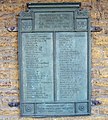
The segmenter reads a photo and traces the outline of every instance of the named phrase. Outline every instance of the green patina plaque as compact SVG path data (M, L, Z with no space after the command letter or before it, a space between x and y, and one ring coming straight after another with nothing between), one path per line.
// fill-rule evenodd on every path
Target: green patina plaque
M19 63L20 85L20 104L21 116L36 117L48 117L69 116L90 115L91 111L90 80L90 64L91 60L90 57L90 53L91 49L90 48L91 44L90 39L90 25L88 12L85 10L80 10L81 3L28 3L26 8L28 8L26 12L21 12L19 18L18 25L18 29Z

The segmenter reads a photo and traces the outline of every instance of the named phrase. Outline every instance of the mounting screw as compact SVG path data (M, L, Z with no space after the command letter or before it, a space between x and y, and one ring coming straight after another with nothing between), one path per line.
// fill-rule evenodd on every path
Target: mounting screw
M96 100L92 100L91 103L92 106L99 105L101 104L101 102Z
M7 104L11 107L19 107L20 103L18 102L10 102Z
M95 26L91 26L91 32L98 32L102 31L102 28L100 27Z
M7 30L10 32L17 32L18 30L18 28L13 26L12 27L8 27Z

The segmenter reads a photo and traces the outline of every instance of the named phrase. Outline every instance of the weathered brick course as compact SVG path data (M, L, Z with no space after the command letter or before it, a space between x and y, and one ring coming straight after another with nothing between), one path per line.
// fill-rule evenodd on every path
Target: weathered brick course
M92 50L92 59L98 59L102 58L102 52L101 48L97 47L93 47Z
M103 51L104 53L104 58L108 58L108 47L104 47Z
M94 40L94 45L99 46L108 46L108 36L104 35L98 35L100 36L95 36L93 40ZM97 35L96 32L95 35Z
M108 67L108 60L101 60L103 59L99 60L100 59L96 60L92 60L92 67L96 67L94 68L99 67L97 68L102 67Z

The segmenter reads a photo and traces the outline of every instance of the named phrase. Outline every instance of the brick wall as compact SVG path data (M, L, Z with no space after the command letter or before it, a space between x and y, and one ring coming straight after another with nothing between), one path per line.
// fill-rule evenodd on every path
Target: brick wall
M91 20L91 24L94 26L100 26L102 29L102 31L98 33L92 33L92 99L100 101L101 103L100 105L92 106L92 114L91 116L79 117L59 118L47 118L44 120L108 120L108 0L96 0L99 1L93 0L0 0L0 120L35 120L35 118L20 118L19 113L20 115L20 111L18 107L12 107L12 108L8 106L8 103L14 101L19 101L19 87L18 66L18 55L17 57L18 49L18 43L17 32L11 32L7 31L7 27L13 26L17 26L17 22L18 14L22 11L26 9L26 3L29 2L82 2L82 8L89 9L90 11Z

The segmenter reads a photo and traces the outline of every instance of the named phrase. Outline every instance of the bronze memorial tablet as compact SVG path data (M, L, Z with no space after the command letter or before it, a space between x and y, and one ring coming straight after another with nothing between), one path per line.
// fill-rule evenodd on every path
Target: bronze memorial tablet
M20 81L20 104L21 116L38 117L48 117L67 116L90 115L91 110L90 83L90 61L91 63L90 56L90 33L89 16L87 10L80 10L81 3L27 3L27 12L21 12L19 17L18 26L19 55Z

